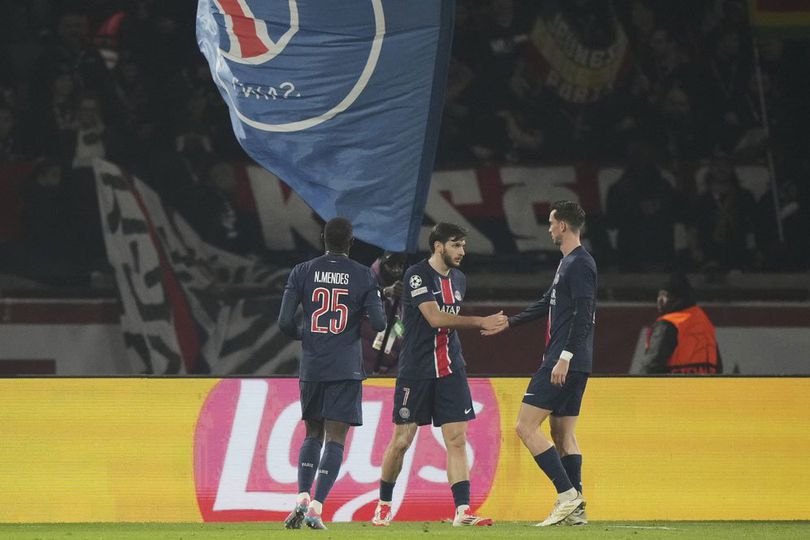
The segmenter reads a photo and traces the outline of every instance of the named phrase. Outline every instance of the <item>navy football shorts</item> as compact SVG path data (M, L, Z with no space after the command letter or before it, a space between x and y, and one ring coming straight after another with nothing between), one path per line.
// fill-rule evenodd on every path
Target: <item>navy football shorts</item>
M532 377L524 395L523 402L539 408L552 411L553 416L579 416L581 404L589 375L587 372L575 371L568 371L565 382L562 386L552 385L551 380L552 367L541 367Z
M302 419L312 421L329 420L343 422L352 426L362 426L362 380L341 380L339 381L299 381Z
M460 370L442 378L414 380L398 378L396 382L393 411L393 423L398 424L415 423L420 426L432 423L437 427L444 424L471 420L475 418L470 391L465 370Z

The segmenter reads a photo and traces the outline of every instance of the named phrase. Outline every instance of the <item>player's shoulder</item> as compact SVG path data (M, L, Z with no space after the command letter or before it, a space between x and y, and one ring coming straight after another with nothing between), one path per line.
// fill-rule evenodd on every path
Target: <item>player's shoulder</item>
M427 283L428 283L430 276L430 268L426 258L408 267L403 275L403 282L412 289L418 289Z
M291 273L296 274L306 273L314 266L320 257L316 257L311 259L301 262L293 266Z
M408 267L403 275L407 278L408 277L413 275L417 275L424 276L428 274L430 269L427 259L424 259Z
M411 273L422 271L426 270L429 266L428 259L425 258L411 265L406 269L406 273L410 272Z
M596 262L591 253L587 251L583 245L581 248L576 250L571 254L572 256L570 263L573 266L583 266L592 270L596 272Z
M376 284L377 279L374 273L371 268L355 260L349 259L348 270L352 275L361 276L368 279L370 283Z

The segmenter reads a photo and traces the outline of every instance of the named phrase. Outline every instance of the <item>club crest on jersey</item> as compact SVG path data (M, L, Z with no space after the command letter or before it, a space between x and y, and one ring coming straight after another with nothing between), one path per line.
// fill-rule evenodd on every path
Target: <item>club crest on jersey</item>
M457 301L462 301L462 297L459 291L457 289L454 293L454 296Z
M350 108L364 91L377 67L386 31L383 0L342 0L340 10L326 9L316 3L297 0L200 0L198 6L198 41L211 66L214 78L239 120L245 125L268 132L294 132L308 129L328 121ZM300 21L306 21L308 32L299 32ZM349 27L354 28L348 40L345 32L338 31Z
M403 407L399 409L399 413L400 417L404 419L408 419L410 416L410 412L408 408L407 407Z
M422 285L422 280L420 276L418 275L414 275L410 278L409 283L412 289L416 289Z

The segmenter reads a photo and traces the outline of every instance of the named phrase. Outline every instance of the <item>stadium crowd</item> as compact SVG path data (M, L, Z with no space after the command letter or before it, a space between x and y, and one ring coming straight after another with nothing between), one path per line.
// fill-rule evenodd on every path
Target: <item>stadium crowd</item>
M504 164L611 163L624 169L586 235L602 266L622 271L711 270L795 271L808 268L810 212L810 93L810 47L803 41L760 40L757 58L743 0L618 0L612 1L458 0L454 40L437 162L437 168L471 168ZM233 164L248 160L236 142L223 104L194 38L196 1L161 2L156 0L0 0L0 188L0 274L14 274L52 285L86 285L93 273L108 272L90 163L96 157L104 157L148 182L168 204L179 210L206 240L235 252L264 254L256 206L246 182L236 174ZM611 50L604 68L585 85L573 88L554 73L553 39L562 28L595 50ZM777 181L778 205L769 190L758 199L739 182L734 165L770 161ZM704 188L693 181L696 168L709 164ZM682 225L686 242L676 246L674 230ZM784 243L778 239L776 207L784 230Z

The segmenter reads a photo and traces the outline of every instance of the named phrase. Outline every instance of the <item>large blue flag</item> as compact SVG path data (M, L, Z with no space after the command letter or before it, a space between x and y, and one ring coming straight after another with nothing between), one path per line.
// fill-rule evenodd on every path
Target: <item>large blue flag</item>
M433 164L450 50L454 5L453 0L198 0L197 40L211 67L213 77L229 107L234 131L243 148L259 163L285 181L325 220L340 215L351 219L358 238L392 251L416 250Z

